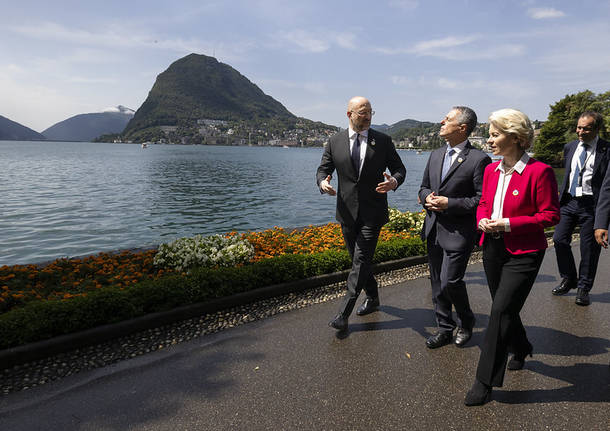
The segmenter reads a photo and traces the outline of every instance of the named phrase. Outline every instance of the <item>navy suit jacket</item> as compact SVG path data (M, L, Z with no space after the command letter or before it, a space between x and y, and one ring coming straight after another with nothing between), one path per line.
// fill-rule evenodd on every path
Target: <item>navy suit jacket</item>
M476 220L476 211L482 192L482 186L485 167L492 161L483 151L474 148L468 140L465 147L458 155L451 166L445 178L441 182L441 172L447 146L442 146L431 153L423 175L419 196L421 204L425 206L426 197L434 191L436 195L448 197L448 208L441 212L427 211L422 232L422 240L426 240L436 227L436 240L443 249L456 251L465 250L473 247L477 237Z
M347 129L332 136L325 148L320 165L317 170L316 179L319 188L321 182L336 170L338 175L336 218L340 223L351 226L355 224L357 219L369 225L381 226L389 221L388 213L387 194L375 192L377 185L385 180L383 173L388 168L391 174L398 181L398 186L404 182L406 170L389 136L369 128L365 158L360 174L353 168L350 152L350 143Z
M596 205L600 191L601 186L607 171L610 154L610 143L600 138L597 143L593 170L592 185L594 201ZM564 158L565 174L559 194L560 201L560 205L565 205L571 198L569 191L569 182L571 174L571 169L572 159L580 142L576 140L569 143L564 146Z

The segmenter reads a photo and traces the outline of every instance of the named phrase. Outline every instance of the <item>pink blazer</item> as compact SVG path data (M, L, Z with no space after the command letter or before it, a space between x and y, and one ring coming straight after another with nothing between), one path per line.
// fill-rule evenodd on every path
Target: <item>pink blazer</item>
M504 240L506 248L511 254L522 254L547 249L547 242L544 232L544 228L556 225L560 219L557 182L553 171L551 167L530 157L522 174L514 172L511 177L503 205L503 218L509 218L511 232L504 232ZM500 161L487 165L484 174L482 194L477 210L477 225L482 218L490 218L493 210L493 202L501 173L495 170ZM480 245L484 243L485 232L480 239Z

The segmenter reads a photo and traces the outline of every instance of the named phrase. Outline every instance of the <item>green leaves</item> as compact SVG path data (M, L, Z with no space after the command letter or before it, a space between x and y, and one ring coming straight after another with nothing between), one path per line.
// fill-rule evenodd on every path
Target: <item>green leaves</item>
M540 131L540 134L536 140L534 146L535 157L543 162L548 163L554 166L558 166L562 163L563 155L563 147L569 142L577 138L575 131L576 126L579 116L585 111L590 110L598 112L604 116L605 120L610 120L610 92L608 92L597 95L588 90L586 90L575 94L567 95L552 106L547 120L543 125ZM605 136L606 131L602 130L600 135Z

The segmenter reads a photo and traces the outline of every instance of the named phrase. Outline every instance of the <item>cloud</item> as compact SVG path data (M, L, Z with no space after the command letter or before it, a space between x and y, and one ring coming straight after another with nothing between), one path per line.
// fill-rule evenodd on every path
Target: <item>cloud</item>
M76 114L74 110L84 112L85 106L74 98L55 89L28 79L28 72L17 66L16 65L0 66L0 94L2 94L3 110L2 115L27 127L40 132L55 123Z
M241 40L232 44L207 40L205 41L195 38L166 38L162 36L150 34L146 32L138 32L131 27L127 34L124 27L110 24L106 26L106 30L97 32L69 27L52 22L45 22L35 25L8 26L8 30L25 37L46 41L54 41L65 42L74 46L86 46L89 50L93 47L129 50L136 49L150 49L177 52L181 54L196 53L205 53L209 55L218 51L223 58L230 61L243 60L244 55L254 47L254 42L247 40ZM98 59L105 56L97 56Z
M79 84L114 84L118 82L115 78L103 77L91 77L75 76L66 78L68 82Z
M312 53L321 53L327 51L333 46L337 46L344 49L354 50L356 48L355 41L356 35L352 33L331 33L324 31L309 31L300 29L289 31L281 31L275 34L273 40L281 40L291 45L295 45L300 49ZM325 37L316 36L323 33Z
M440 88L449 89L454 89L464 85L462 84L461 84L457 81L444 78L440 78L437 80L437 84Z
M322 82L309 82L295 81L271 79L257 79L256 81L260 87L266 87L275 89L279 88L288 89L295 89L302 90L306 91L310 93L322 95L328 93L328 87L326 83ZM267 94L274 94L271 92Z
M554 8L529 8L527 12L530 17L534 19L552 19L564 17L566 14L563 12Z
M405 76L395 75L390 77L391 81L394 85L403 86L407 86L413 84L413 79Z
M278 33L278 36L282 39L297 46L306 52L318 53L326 51L330 48L330 43L314 36L314 34L303 30L295 30L291 31L283 31Z
M399 55L412 54L418 56L434 57L446 60L459 61L488 60L518 56L525 54L525 45L510 43L499 44L491 46L486 42L483 49L473 44L473 43L482 39L479 35L461 36L450 36L443 38L424 41L416 43L410 47L402 47L398 48L386 47L378 47L371 49L375 52L387 55Z
M478 36L469 36L463 37L449 36L441 39L435 39L416 43L409 51L416 54L425 55L432 55L436 53L438 49L444 49L469 44L478 39Z
M412 10L416 9L419 5L419 1L417 0L390 0L389 2L389 6L406 10Z

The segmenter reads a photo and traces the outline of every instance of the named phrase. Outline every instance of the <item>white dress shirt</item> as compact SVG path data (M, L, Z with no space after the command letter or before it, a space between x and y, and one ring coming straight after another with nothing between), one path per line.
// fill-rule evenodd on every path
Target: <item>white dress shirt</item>
M588 143L587 154L585 158L584 168L584 172L582 176L582 195L593 195L592 184L593 169L595 160L596 148L598 140L598 136L597 136ZM572 158L570 170L570 184L568 184L568 190L571 190L572 182L574 181L578 181L578 176L575 177L574 174L580 162L580 158L581 154L584 150L583 143L581 141L576 149Z
M363 131L359 132L354 131L350 126L349 128L350 150L350 155L351 153L358 133L359 133L360 137L360 159L359 174L360 174L364 161L367 148L368 133L368 129Z
M504 160L501 161L496 168L495 171L500 171L500 174L494 197L492 212L490 220L496 220L503 219L506 232L510 232L510 222L509 218L503 218L503 206L506 195L513 172L517 172L520 176L522 174L530 158L527 153L524 153L520 159L511 169L507 170L504 165Z

